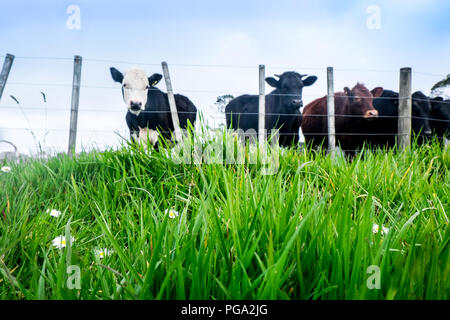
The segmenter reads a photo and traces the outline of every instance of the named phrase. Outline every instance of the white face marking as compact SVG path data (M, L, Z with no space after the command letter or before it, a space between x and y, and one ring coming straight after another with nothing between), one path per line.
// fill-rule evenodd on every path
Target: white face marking
M136 115L139 115L141 111L145 110L145 106L147 102L147 96L149 84L148 79L144 71L139 69L131 69L125 73L122 83L123 89L123 95L124 101L128 108L130 112Z

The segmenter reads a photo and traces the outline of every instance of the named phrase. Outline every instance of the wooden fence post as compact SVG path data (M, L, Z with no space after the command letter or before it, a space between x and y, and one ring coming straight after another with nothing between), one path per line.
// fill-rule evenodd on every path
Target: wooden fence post
M327 99L327 113L328 135L328 153L329 151L334 158L336 141L335 138L335 109L334 86L334 76L333 67L327 67L327 86L328 90Z
M400 71L400 80L399 97L398 120L398 144L401 149L407 149L410 145L411 125L412 107L411 84L411 75L412 71L411 68L401 68Z
M174 130L175 138L177 142L181 141L181 134L178 114L172 86L167 62L162 62L162 67L166 85L171 114L174 127Z
M14 59L14 55L8 54L7 54L5 58L2 70L0 74L0 100L1 100L4 89L6 85L7 80L12 66Z
M263 148L265 141L265 66L263 65L259 65L259 101L258 124L258 140L260 148Z
M69 140L68 149L68 154L71 158L75 153L76 144L77 126L78 115L79 101L80 89L81 75L82 57L77 55L74 58L73 86L72 87L71 111L70 124Z

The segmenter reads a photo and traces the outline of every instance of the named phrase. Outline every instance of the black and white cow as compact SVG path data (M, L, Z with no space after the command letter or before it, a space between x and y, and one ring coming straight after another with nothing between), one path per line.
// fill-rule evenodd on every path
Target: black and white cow
M137 139L141 141L149 140L155 146L160 133L166 139L170 139L174 128L167 95L154 86L162 79L162 75L156 73L148 78L144 71L140 69L130 69L124 74L111 66L110 71L114 81L121 83L123 98L128 110L126 117L126 121L129 128L132 140ZM188 120L194 127L196 119L197 109L193 103L186 97L175 93L175 100L181 129L187 129Z
M265 97L265 128L268 132L273 129L279 129L279 141L281 146L287 147L298 144L299 139L299 130L301 123L302 116L300 110L303 105L302 96L303 87L310 86L316 82L317 76L310 76L302 80L307 75L302 75L296 72L285 72L281 75L276 75L280 80L270 77L265 79L267 83L275 89ZM256 95L242 95L232 100L225 108L227 127L234 129L241 129L245 131L253 129L258 133L259 103L259 97Z

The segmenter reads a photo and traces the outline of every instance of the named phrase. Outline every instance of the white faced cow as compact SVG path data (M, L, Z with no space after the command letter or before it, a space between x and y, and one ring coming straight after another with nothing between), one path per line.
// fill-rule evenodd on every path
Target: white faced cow
M126 117L127 124L129 128L132 140L146 141L148 138L154 146L160 133L166 139L170 139L174 128L167 95L154 86L163 78L161 74L154 74L148 78L143 70L137 69L131 69L124 74L111 66L110 71L114 81L121 83L123 98L128 110ZM181 129L186 129L188 121L193 125L195 124L197 109L193 103L186 97L175 93L175 100Z

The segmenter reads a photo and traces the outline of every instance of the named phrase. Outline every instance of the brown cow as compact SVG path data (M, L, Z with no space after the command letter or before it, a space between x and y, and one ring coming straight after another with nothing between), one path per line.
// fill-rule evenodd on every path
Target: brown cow
M357 129L361 127L365 122L378 117L378 112L373 106L373 97L379 97L383 92L383 88L378 87L370 91L362 84L358 83L351 91L348 87L344 87L344 92L339 92L335 93L335 120L336 142L342 149L348 153L352 153L358 147L353 135L357 133ZM301 126L305 139L306 143L316 147L322 144L325 148L328 144L327 135L328 131L327 118L327 96L315 100L307 105L303 110L303 118Z

